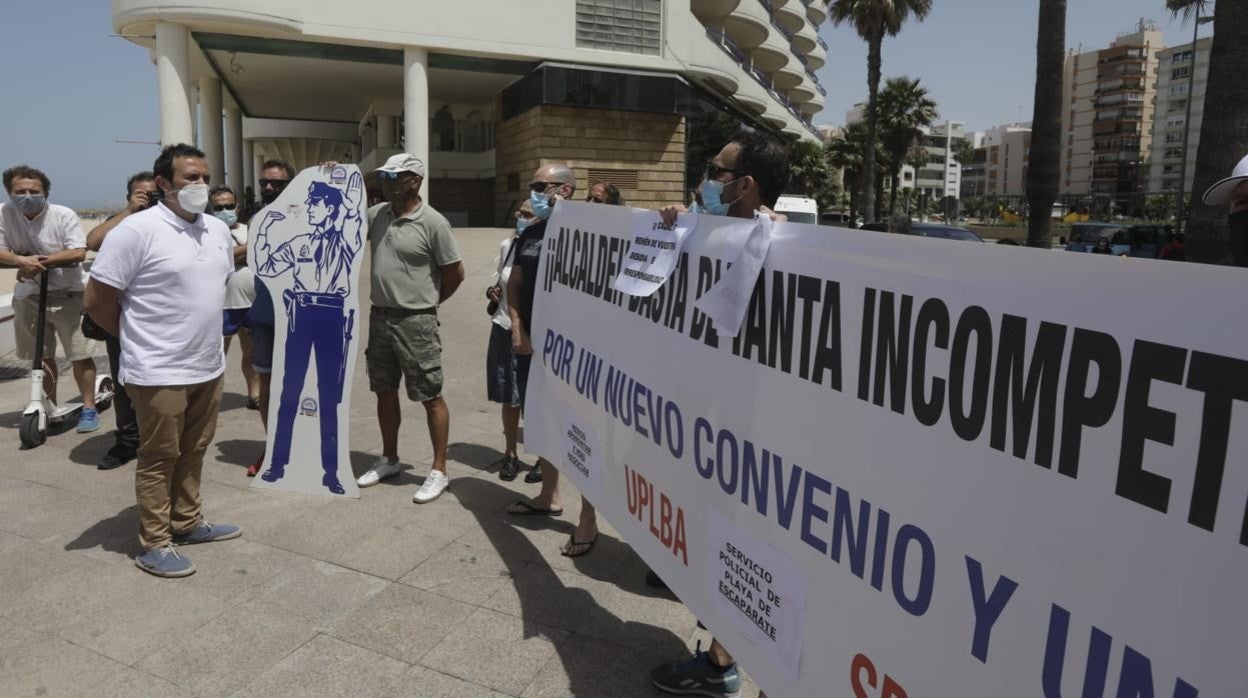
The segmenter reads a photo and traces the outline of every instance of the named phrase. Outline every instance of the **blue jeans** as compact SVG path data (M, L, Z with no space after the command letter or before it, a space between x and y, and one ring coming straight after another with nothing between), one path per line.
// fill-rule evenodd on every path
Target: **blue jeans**
M338 446L337 442L338 420L337 409L340 402L349 335L346 318L341 303L337 306L304 304L297 295L291 299L283 378L275 431L272 467L273 471L280 471L289 463L294 421L299 409L319 415L322 466L326 477L338 478ZM316 355L318 404L301 398L309 362L314 349Z

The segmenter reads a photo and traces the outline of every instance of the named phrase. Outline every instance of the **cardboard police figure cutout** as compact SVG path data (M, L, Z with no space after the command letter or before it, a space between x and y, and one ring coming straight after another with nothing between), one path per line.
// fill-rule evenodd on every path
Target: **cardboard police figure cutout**
M348 454L349 400L358 332L358 280L366 229L365 191L361 174L353 164L304 169L290 182L278 199L255 216L250 227L249 263L264 284L257 292L269 292L274 308L275 332L266 454L260 476L254 479L253 486L299 492L359 496Z

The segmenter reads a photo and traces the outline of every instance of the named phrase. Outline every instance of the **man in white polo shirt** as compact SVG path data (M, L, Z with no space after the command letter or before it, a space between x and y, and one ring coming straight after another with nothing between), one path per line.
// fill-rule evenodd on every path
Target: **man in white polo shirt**
M69 208L47 203L51 181L42 171L20 164L3 172L3 183L11 201L0 205L0 263L18 267L18 282L13 297L15 343L18 359L30 361L34 358L38 318L40 274L48 270L48 291L44 338L45 394L55 402L57 375L55 351L58 337L71 366L83 399L77 430L82 434L99 429L99 419L94 400L96 369L93 358L95 344L81 333L81 319L85 274L80 265L86 254L86 241L77 214Z
M240 527L206 522L202 515L199 487L204 453L214 437L223 382L224 360L221 324L227 278L234 272L233 242L226 224L204 212L209 202L209 172L203 153L188 144L166 146L154 166L157 186L165 193L162 204L127 217L106 238L94 263L85 296L86 312L104 329L120 338L122 350L118 380L127 386L139 423L140 441L136 471L136 495L140 519L140 543L145 551L134 560L139 568L159 577L183 577L195 572L193 564L174 547L235 538L242 533Z

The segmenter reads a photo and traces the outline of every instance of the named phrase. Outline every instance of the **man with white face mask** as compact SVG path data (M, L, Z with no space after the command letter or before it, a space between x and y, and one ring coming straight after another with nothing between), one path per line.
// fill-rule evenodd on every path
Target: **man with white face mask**
M55 351L58 338L73 367L73 373L83 399L77 431L81 434L99 429L99 420L94 401L95 365L93 359L94 343L82 335L80 320L86 276L80 265L86 254L86 241L76 213L67 207L47 203L51 181L42 171L20 164L3 172L3 182L11 203L0 204L0 263L19 267L13 301L15 338L18 359L29 361L34 359L39 301L39 277L47 268L49 279L44 341L45 393L55 403L57 375Z
M134 560L140 569L160 577L184 577L195 572L193 564L174 547L239 537L241 530L235 526L208 523L201 515L199 486L204 454L215 434L224 368L221 322L227 280L234 270L233 241L226 223L204 212L209 202L209 171L202 152L187 144L165 146L153 169L158 188L165 193L161 204L129 216L110 232L96 257L85 293L85 310L101 328L121 339L119 382L126 386L137 415L141 438L136 469L136 494L143 552Z

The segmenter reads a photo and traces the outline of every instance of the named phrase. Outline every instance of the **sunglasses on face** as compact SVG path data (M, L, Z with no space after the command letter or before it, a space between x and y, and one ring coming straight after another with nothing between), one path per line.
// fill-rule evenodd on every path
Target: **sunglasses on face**
M586 198L586 202L593 203L601 204L605 204L607 202L603 199L598 198L591 196Z
M720 176L724 174L732 174L739 178L751 175L745 171L717 166L713 163L708 163L706 173L707 179L715 180Z
M260 179L259 182L262 189L267 188L271 188L282 189L288 184L289 180L285 179Z
M232 211L236 209L236 203L231 203L227 204L213 204L211 209L215 212L219 212L224 210L228 210Z
M559 182L548 182L534 181L529 186L530 190L535 193L543 193L553 186L562 186L563 183Z
M398 181L401 179L407 180L417 176L410 172L395 172L381 171L379 174L382 179L393 182ZM402 176L407 175L407 178Z

